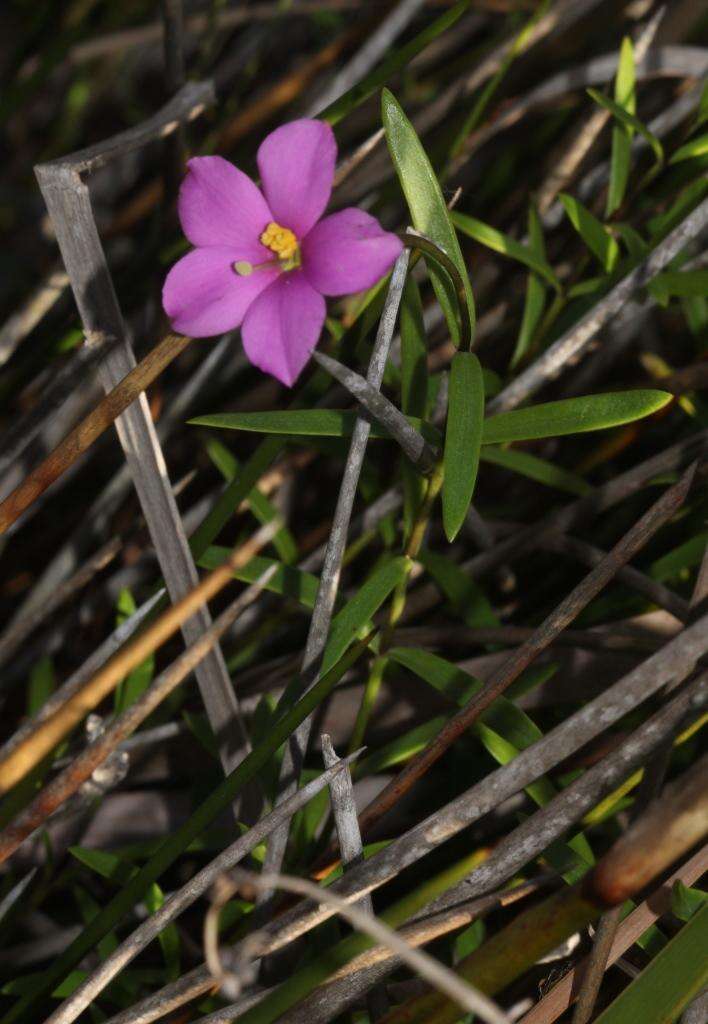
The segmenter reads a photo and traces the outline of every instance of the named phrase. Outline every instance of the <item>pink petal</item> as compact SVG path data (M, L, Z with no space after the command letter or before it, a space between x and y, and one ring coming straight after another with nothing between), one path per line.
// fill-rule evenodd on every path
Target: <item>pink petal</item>
M323 294L333 296L349 294L371 287L389 270L402 249L402 242L395 234L384 231L376 219L364 211L354 208L348 208L324 218L309 233L301 244L304 272L314 288Z
M255 366L275 377L287 386L292 386L303 369L318 341L325 318L326 309L323 297L312 288L301 271L292 271L284 273L259 296L248 309L241 332L244 348L249 359Z
M189 170L180 188L178 210L183 231L192 244L198 246L238 246L242 257L255 263L260 262L272 255L259 241L260 235L273 217L263 196L251 179L228 161L218 156L192 158L188 163Z
M239 276L233 268L233 263L244 258L242 250L229 247L205 247L192 250L172 267L163 286L163 306L175 331L194 337L207 337L223 333L240 325L249 306L280 274L278 266L256 270L249 276Z
M259 148L257 158L264 194L273 213L274 221L292 230L300 240L317 221L326 208L331 194L336 156L336 143L331 126L318 120L301 119L283 125L267 136Z

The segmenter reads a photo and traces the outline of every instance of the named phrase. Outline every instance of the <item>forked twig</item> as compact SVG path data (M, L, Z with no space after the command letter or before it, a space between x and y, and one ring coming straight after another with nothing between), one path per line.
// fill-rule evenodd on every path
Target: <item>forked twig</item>
M488 1024L510 1024L509 1018L489 998L462 982L454 972L422 951L411 947L395 932L378 919L359 909L333 893L330 889L323 889L308 880L280 874L259 875L239 869L230 871L231 877L219 895L220 902L209 913L217 917L221 905L242 887L269 892L275 889L279 889L316 900L327 905L336 913L342 916L356 929L369 935L379 943L388 946L401 960L421 977L450 998L464 1011L478 1015ZM210 924L209 914L205 926L205 931Z

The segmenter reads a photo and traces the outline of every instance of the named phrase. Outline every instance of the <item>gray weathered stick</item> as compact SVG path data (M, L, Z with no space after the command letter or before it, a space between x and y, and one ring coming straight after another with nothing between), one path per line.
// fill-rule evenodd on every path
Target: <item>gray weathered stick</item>
M370 432L370 423L363 417L357 417L343 474L331 529L328 537L316 600L310 624L302 665L303 689L309 688L315 681L321 656L325 648L332 614L338 590L343 556L360 473ZM374 388L380 388L394 332L397 315L405 281L410 253L404 248L394 266L369 365L367 381ZM286 746L281 771L282 798L291 794L297 785L311 731L312 718L303 721ZM269 871L277 871L282 864L288 836L288 825L274 832L269 842L264 868Z
M692 672L697 661L708 649L708 618L707 614L612 686L516 757L418 824L334 884L332 890L353 901L385 884L413 864L552 769L566 758L568 751L579 749L650 698L668 683L678 684ZM332 916L331 910L308 901L263 927L270 939L269 951L280 949ZM146 1000L127 1014L113 1019L109 1024L148 1023L162 1016L162 1001L176 997L176 983ZM208 987L209 975L202 965L180 980L180 992L189 991L197 995Z
M283 820L287 820L360 755L356 752L324 772L283 802L190 879L187 884L168 898L161 907L141 924L57 1009L47 1020L45 1024L68 1024L76 1019L80 1014L118 973L154 939L160 932L205 893L220 875L232 868L271 833Z
M334 778L330 784L332 810L335 821L344 871L364 860L361 832L359 828L351 774L348 768ZM370 992L367 1001L370 1019L377 1020L388 1011L389 1005L384 989L377 987ZM331 739L326 733L321 736L323 759L326 767L330 768L339 763L339 758L334 749ZM357 904L361 909L373 916L374 912L372 896L368 894Z
M135 361L92 212L89 190L80 175L168 133L183 121L197 115L214 96L210 85L190 83L153 118L100 144L35 169L55 229L89 344L106 336L119 339L98 370L106 393L134 367ZM196 584L198 577L169 481L167 469L148 406L144 393L115 423L172 600L177 600ZM210 653L196 672L210 723L218 740L222 763L229 772L247 752L248 740L240 719L238 703L219 647ZM192 643L212 622L205 607L182 627L187 643Z
M648 283L681 251L688 241L698 236L708 226L708 199L704 199L636 268L629 273L576 324L554 343L487 405L488 415L515 408L580 359L599 330L616 315L637 289Z

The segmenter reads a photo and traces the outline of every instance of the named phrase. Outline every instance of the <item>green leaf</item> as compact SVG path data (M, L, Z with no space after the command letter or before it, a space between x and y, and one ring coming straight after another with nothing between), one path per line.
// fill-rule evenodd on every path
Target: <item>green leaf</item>
M276 565L277 569L264 588L279 595L292 598L307 608L314 607L319 581L315 575L263 556L255 556L244 566L233 573L234 578L247 583L254 583L271 566ZM223 564L232 553L232 549L220 546L210 546L197 562L200 567L211 570Z
M500 622L481 586L466 572L462 569L450 558L426 548L422 548L417 559L431 575L458 615L470 628L497 627Z
M158 934L158 939L166 966L166 976L172 981L179 977L180 969L180 937L174 921L166 925ZM155 883L148 887L145 897L145 903L150 913L154 913L163 906L165 899L163 890Z
M487 750L498 763L505 764L543 737L542 732L530 718L508 698L500 696L471 727ZM407 668L432 686L453 703L462 706L484 686L481 682L455 665L430 652L415 648L394 648L388 653L391 659ZM550 780L542 776L526 788L526 792L540 806L547 804L556 794L556 788ZM592 851L581 833L567 844L572 852L572 862L568 870L574 871L576 854L588 865L594 862ZM568 847L562 847L567 861Z
M620 123L613 127L610 172L605 216L609 217L622 203L628 182L631 159L631 142L634 131L633 127ZM635 68L632 38L624 37L621 48L617 74L615 80L615 102L629 114L634 115L636 110L635 77Z
M647 286L649 291L657 301L662 301L670 297L693 298L704 298L708 293L708 269L695 269L697 270L673 271L668 271L658 274Z
M669 161L670 165L689 159L705 155L708 151L708 133L696 137L677 149Z
M137 873L137 869L114 854L104 851L75 846L70 848L70 853L78 860L101 876L121 886L127 884ZM158 937L168 971L168 975L172 980L179 975L179 937L175 923L170 923L159 933ZM152 883L145 896L145 902L150 913L154 913L164 902L164 895L157 883Z
M660 390L639 390L595 395L547 403L498 414L483 420L482 444L500 444L515 441L530 440L608 428L632 421L654 413L670 401L673 396ZM303 410L215 414L192 421L203 425L281 435L317 437L350 437L358 415L354 411L330 409L305 409ZM440 445L440 436L437 430L413 417L408 417L409 421L432 445ZM388 432L375 422L370 435L372 439L389 439Z
M655 155L657 165L662 165L664 158L663 146L659 139L633 114L629 112L613 100L596 90L590 88L586 91L596 103L610 111L621 124L638 132L644 137L651 147Z
M391 92L384 88L382 95L382 117L390 153L409 207L414 227L442 248L455 264L464 284L467 308L460 313L469 317L471 338L474 334L475 310L474 299L462 253L437 178L423 147L413 127ZM437 297L445 314L454 343L459 344L460 329L456 313L459 303L449 276L431 265L430 274Z
M608 274L612 271L619 257L619 248L616 241L605 226L580 202L566 193L560 193L559 198L573 226L599 261Z
M224 444L217 439L210 437L206 443L206 451L212 461L223 475L227 483L231 483L236 477L240 467L238 461ZM256 485L250 492L248 498L250 508L256 518L262 525L266 525L278 516L278 511ZM272 542L282 561L289 563L297 561L298 554L297 545L293 536L289 529L284 526L275 533Z
M400 310L401 358L401 408L404 414L423 418L425 412L428 389L427 348L422 306L419 289L412 275L408 274L405 282Z
M45 655L33 667L30 674L27 702L27 714L32 717L37 713L50 696L55 687L55 680L52 659Z
M526 440L580 433L622 425L650 415L665 406L673 397L668 393L656 390L636 390L632 391L593 395L547 403L497 414L485 420L483 440L484 444Z
M480 363L472 352L458 352L452 358L448 397L448 410L444 450L444 476L442 492L443 525L448 542L454 540L464 521L472 498L478 470L484 412L484 385Z
M439 733L449 716L437 716L429 720L397 737L393 741L378 748L355 765L354 775L361 778L383 772L408 760L427 746L430 741Z
M114 706L116 713L122 713L141 697L150 684L154 675L155 659L152 654L127 675L119 684L114 693ZM138 609L133 597L129 590L125 588L120 592L117 604L117 611L116 624L120 625L130 617Z
M389 55L383 62L319 114L319 118L335 125L388 81L393 74L406 67L413 58L450 27L464 14L469 5L469 0L461 0L429 25L409 42Z
M356 593L333 618L326 648L323 655L321 672L326 673L340 660L349 646L361 631L369 627L370 620L399 582L403 581L410 569L410 559L400 556L385 562L374 571Z
M504 468L550 487L569 493L582 496L592 491L592 487L581 477L550 462L524 451L485 445L481 455L482 461L498 465Z
M650 567L649 572L652 578L660 582L666 582L676 579L690 570L701 564L708 541L708 532L701 532L654 561Z
M705 954L708 947L708 903L685 924L685 925L614 1001L596 1020L596 1024L626 1024L640 1021L644 1024L663 1024L676 1020L685 1008L702 989L708 980L708 958Z
M453 224L465 234L489 248L503 255L522 263L548 281L556 290L560 290L560 283L554 271L547 261L531 248L524 245L498 230L474 217L455 211L450 214Z
M700 889L686 886L678 879L673 885L671 897L671 912L682 921L687 922L708 900L708 894Z
M538 274L532 272L528 277L526 287L523 315L514 351L510 363L510 369L514 370L530 349L534 334L545 306L546 290L542 281ZM546 263L546 252L541 221L536 206L531 202L528 213L528 226L529 248L537 257Z
M190 421L194 424L226 429L237 429L255 432L288 436L329 437L351 437L358 413L347 410L317 408L279 411L212 414ZM408 416L409 421L433 445L441 444L440 432L416 418ZM390 434L375 420L372 424L370 438L375 439L390 439Z
M626 247L629 254L633 260L638 262L642 260L648 255L650 248L639 232L631 225L625 222L615 222L613 226L616 233L620 236Z

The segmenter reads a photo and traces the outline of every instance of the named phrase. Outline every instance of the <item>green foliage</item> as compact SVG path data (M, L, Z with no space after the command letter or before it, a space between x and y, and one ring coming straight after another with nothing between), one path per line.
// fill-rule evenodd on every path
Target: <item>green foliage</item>
M471 330L474 334L475 310L474 299L464 260L439 183L429 159L413 127L391 92L385 88L382 94L382 117L391 156L407 201L414 227L428 237L446 253L457 267L465 289L466 309L459 310L459 301L449 276L435 266L430 266L430 273L437 298L445 313L448 326L454 340L459 343L461 337L458 316L468 316Z
M444 448L444 478L442 494L443 525L448 542L454 540L466 517L475 486L479 462L484 412L484 384L480 362L473 353L459 352L452 357L448 396L448 412Z
M597 1024L625 1024L629 1021L641 1021L645 1024L663 1024L677 1019L682 1011L701 990L708 980L708 960L704 954L708 944L708 905L704 904L690 919L681 930L597 1019Z
M631 161L631 145L634 129L631 123L620 121L613 127L610 172L605 216L609 217L619 208L623 201L628 181ZM636 109L634 52L631 38L625 36L621 47L617 74L615 81L615 103L629 115L635 115Z
M609 273L614 269L619 257L619 248L615 239L609 231L580 201L565 193L560 193L559 198L570 221L587 246L596 257L605 271Z

